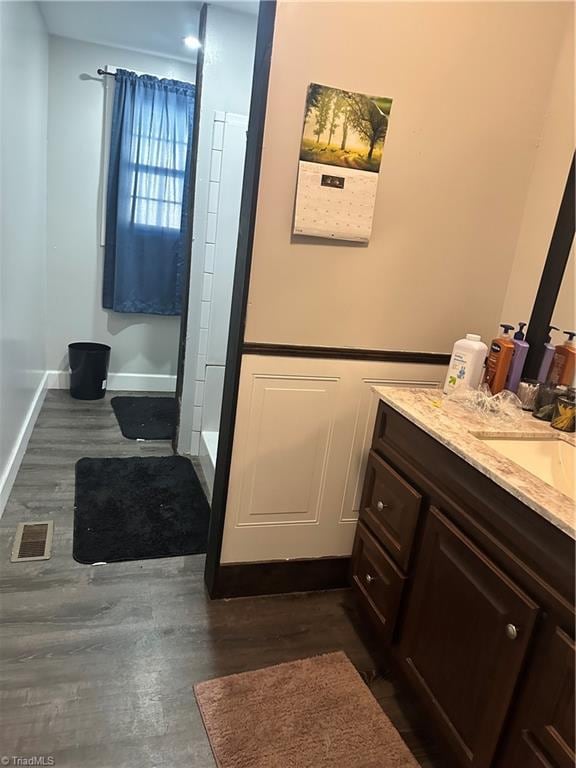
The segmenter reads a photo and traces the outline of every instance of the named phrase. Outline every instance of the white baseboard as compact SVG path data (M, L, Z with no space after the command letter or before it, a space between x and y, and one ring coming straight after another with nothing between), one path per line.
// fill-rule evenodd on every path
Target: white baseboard
M109 372L107 380L107 389L114 391L174 392L176 388L176 376L165 374L110 373ZM48 381L47 388L52 389L69 389L69 375L68 371L59 371L53 370L48 372Z
M33 429L44 401L47 388L48 372L45 372L35 392L23 423L14 444L6 465L0 476L0 517L2 516L30 438Z

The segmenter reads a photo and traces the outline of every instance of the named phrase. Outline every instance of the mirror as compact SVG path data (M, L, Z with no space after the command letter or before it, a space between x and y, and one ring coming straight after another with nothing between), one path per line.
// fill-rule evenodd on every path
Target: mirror
M536 378L547 340L549 326L554 325L562 331L574 331L576 323L574 272L574 255L575 211L574 207L575 193L575 160L573 156L545 263L543 268L526 335L526 340L530 345L524 372L525 378ZM555 345L563 342L555 331L551 341Z
M557 297L552 318L552 324L562 331L569 330L576 330L576 308L575 304L576 296L576 273L574 251L574 245L573 243L570 253L560 288Z

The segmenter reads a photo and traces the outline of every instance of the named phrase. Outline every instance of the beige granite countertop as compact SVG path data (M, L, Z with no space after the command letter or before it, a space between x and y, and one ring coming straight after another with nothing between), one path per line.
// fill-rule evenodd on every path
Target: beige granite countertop
M529 413L523 413L518 423L504 426L488 418L477 415L461 404L446 398L440 389L387 387L373 386L374 390L382 400L463 459L567 534L576 540L576 504L571 498L512 461L497 452L473 433L480 433L484 436L496 436L504 439L549 437L553 435L576 446L576 435L559 432L551 428L549 424L536 419Z

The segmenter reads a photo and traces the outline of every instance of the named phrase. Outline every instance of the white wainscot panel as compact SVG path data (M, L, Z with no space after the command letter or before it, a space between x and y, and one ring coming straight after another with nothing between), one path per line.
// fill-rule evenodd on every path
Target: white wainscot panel
M337 400L338 380L334 379L255 375L253 379L251 403L244 460L246 468L237 518L237 526L303 524L318 524Z
M221 563L248 562L350 555L352 548L367 457L371 444L378 399L371 386L436 386L444 379L444 368L437 366L322 359L281 358L249 355L243 358Z

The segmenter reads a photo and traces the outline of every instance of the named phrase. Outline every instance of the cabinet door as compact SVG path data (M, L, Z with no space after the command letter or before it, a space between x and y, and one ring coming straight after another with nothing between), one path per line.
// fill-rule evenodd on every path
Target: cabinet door
M462 765L486 768L490 765L534 627L538 607L520 589L438 510L431 507L415 572L413 591L410 598L400 642L401 662L410 680Z
M545 754L541 750L528 733L524 733L514 746L513 755L507 752L507 762L503 764L508 768L557 768L557 766L553 765Z
M393 633L403 588L405 577L389 558L363 524L358 523L352 559L352 583L362 606L373 620L383 639L389 641Z
M575 688L574 683L575 661L575 646L571 638L558 626L552 625L545 634L543 642L539 645L531 664L527 683L520 701L518 716L515 720L511 742L499 764L500 768L530 768L534 766L549 768L572 768L575 763L574 743L575 739Z
M368 460L360 517L373 532L402 570L407 571L414 537L419 517L422 500L421 494L407 483L394 469L375 453L371 451Z

